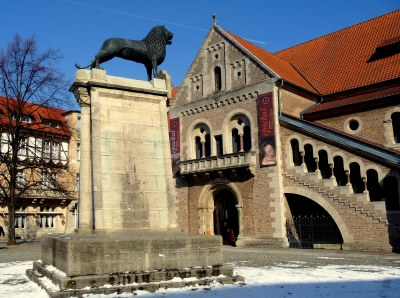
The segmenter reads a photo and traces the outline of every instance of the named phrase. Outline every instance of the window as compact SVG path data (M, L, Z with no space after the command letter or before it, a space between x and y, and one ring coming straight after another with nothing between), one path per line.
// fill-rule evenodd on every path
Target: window
M49 179L49 174L46 172L42 172L41 179L42 185L43 187L47 187L48 186L50 182L49 181L50 177Z
M56 161L59 160L60 150L60 143L54 142L53 142L51 147L52 155L52 160Z
M22 214L26 212L26 207L19 207L18 205L15 209L15 228L24 229L25 229L26 225L26 214Z
M370 200L371 201L381 201L382 197L382 191L379 182L377 171L373 169L371 169L367 171L367 188L369 192Z
M80 131L81 129L81 118L82 117L78 116L77 121L77 130Z
M78 220L77 207L77 203L76 203L73 208L72 211L72 226L73 228L77 228L78 226Z
M215 136L216 146L216 152L217 156L219 156L223 155L223 144L222 137L220 134L219 136Z
M76 183L75 187L76 191L79 191L80 181L80 175L78 172L76 175Z
M60 127L61 125L59 121L50 120L46 119L42 119L44 120L42 122L45 127L61 128Z
M17 173L16 180L16 187L19 188L23 188L26 184L26 170L21 170Z
M202 156L202 145L200 141L200 137L196 137L195 139L196 151L196 159L200 159Z
M31 123L32 121L31 117L27 115L22 115L21 118L21 122Z
M221 68L219 67L215 67L214 71L215 83L215 91L220 91L222 87L221 84L222 86L221 72Z
M294 166L298 166L302 164L302 158L301 154L299 150L299 143L297 139L292 139L290 143L291 143L292 154L293 162Z
M393 113L391 117L392 121L393 134L395 142L396 143L400 143L400 113L396 112L397 113Z
M251 131L250 127L246 125L244 128L244 132L243 139L244 146L243 150L246 151L250 151L251 149Z
M352 120L349 122L349 126L350 130L355 131L359 128L359 124L357 120Z
M339 186L343 186L347 184L348 180L347 175L344 169L344 165L343 158L340 156L336 156L333 158L334 164L334 175L336 179L338 187Z
M318 152L319 162L318 160L319 166L319 168L323 179L329 179L331 176L332 172L330 166L328 162L328 155L326 151L325 150L321 150Z
M24 137L20 139L18 154L18 155L22 156L26 156L27 154L28 142L28 138Z
M43 143L43 157L46 159L50 159L50 153L51 145L50 141L46 140L44 140Z
M79 160L80 160L80 154L81 152L80 143L77 143L76 155L76 159Z
M237 129L233 129L232 132L232 152L235 153L239 152L240 148L240 137Z
M44 214L41 214L40 217L40 228L55 228L56 226L56 216L55 214L51 214L53 213L57 210L56 209L55 207L40 207L40 212Z
M44 188L54 188L55 182L57 179L57 174L55 173L51 173L44 171L43 170L41 177L41 181L43 189Z
M356 193L363 193L363 192L365 189L363 180L361 176L360 167L358 163L354 162L352 163L351 163L349 167L350 169L350 182L352 185L355 194Z
M30 116L26 115L21 115L20 118L20 122L31 123L32 123L32 118ZM16 121L17 117L18 116L14 113L14 115L13 113L11 117L12 119L12 120Z
M398 183L396 178L392 176L387 176L389 177L384 178L383 182L384 188L384 195L386 207L387 210L400 210L400 203L399 198Z
M316 168L316 162L314 158L312 145L308 144L307 143L304 147L305 153L304 160L306 164L308 172L315 172Z

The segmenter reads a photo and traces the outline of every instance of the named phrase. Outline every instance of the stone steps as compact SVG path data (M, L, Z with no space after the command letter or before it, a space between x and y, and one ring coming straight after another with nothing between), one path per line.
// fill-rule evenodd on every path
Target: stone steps
M339 194L335 194L335 192L339 192L339 190L334 188L329 190L327 187L319 186L324 183L318 181L313 183L306 178L306 174L301 174L292 170L290 174L289 172L284 173L285 176L301 185L309 188L327 197L332 200L342 204L348 207L353 209L361 214L371 218L384 224L389 226L389 223L386 217L380 210L376 210L374 205L366 202L355 201L358 199L352 194L347 195ZM299 177L300 174L303 177Z

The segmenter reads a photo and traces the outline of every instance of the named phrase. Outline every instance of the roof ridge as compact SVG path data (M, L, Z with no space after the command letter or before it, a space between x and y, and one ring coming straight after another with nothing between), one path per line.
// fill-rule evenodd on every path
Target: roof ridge
M377 19L400 11L400 9L394 11L392 11L376 17L354 24L338 30L334 31L318 37L302 42L284 49L278 51L273 53L274 55L299 46L319 39L322 38L335 34L353 27L355 27L363 24Z
M283 79L303 89L318 95L321 93L293 66L290 62L259 46L215 24L215 28L216 28L229 39L233 39L239 46L243 48L247 51L255 58L264 65L267 67L267 71L271 72L279 78ZM268 55L277 62L283 65L286 65L292 68L293 72L301 78L309 86L303 86L294 80L289 79L285 76L289 76L281 69L277 69L272 65L264 61L262 57L259 57L257 53L253 52L257 50L263 52ZM248 46L254 47L254 49L249 49Z

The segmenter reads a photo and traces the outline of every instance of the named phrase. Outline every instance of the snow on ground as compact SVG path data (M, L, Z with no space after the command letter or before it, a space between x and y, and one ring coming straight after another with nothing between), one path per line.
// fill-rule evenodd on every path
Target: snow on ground
M329 265L312 268L306 266L305 262L293 262L289 264L282 264L262 268L240 267L235 266L235 273L245 277L245 283L224 286L217 284L206 287L188 287L181 289L160 290L155 293L140 291L135 294L94 295L84 296L90 298L100 298L132 297L137 296L182 298L189 297L225 297L229 298L256 297L303 297L312 298L321 297L344 298L356 297L371 298L398 298L400 286L400 269L392 267L364 266L347 266ZM28 297L37 298L48 297L45 291L40 289L35 283L29 281L25 274L25 270L32 267L32 262L12 262L10 263L0 263L0 297L24 298Z

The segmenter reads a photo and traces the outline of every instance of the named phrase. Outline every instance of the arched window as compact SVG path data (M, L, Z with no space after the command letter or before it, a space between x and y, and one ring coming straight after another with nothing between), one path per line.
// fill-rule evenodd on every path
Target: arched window
M315 172L316 168L316 163L313 154L313 149L312 145L308 144L307 143L304 147L305 151L305 161L307 168L308 172Z
M295 166L298 166L302 164L302 158L301 154L299 150L299 143L297 139L293 139L289 142L291 143L292 154L293 162Z
M328 163L328 156L326 151L324 150L320 150L318 153L319 159L318 164L319 162L319 168L321 172L321 175L323 179L329 179L331 176L331 169L329 164Z
M210 142L211 144L210 139L210 135L207 134L205 137L205 157L207 157L211 156L211 147Z
M232 129L232 152L235 153L239 152L240 148L240 137L237 129Z
M392 121L393 134L395 142L398 143L400 143L400 113L398 112L394 113L393 113L391 117Z
M370 200L371 201L381 201L382 197L382 192L379 184L378 175L376 171L377 170L371 169L367 171L367 188L369 192Z
M384 196L387 210L398 210L400 209L399 205L398 184L397 180L394 176L389 176L384 179L383 183L384 187Z
M230 120L228 124L228 128L230 132L228 139L232 147L229 148L228 152L233 153L242 152L251 150L251 134L250 121L244 114L238 114L233 116Z
M220 67L215 67L214 71L215 85L215 91L220 91L222 87L222 84L221 71Z
M198 159L211 156L211 140L210 136L211 134L210 130L207 125L203 124L199 124L193 129L192 134L192 139L194 143L194 151L191 151L192 158L194 158Z
M251 149L251 131L250 127L246 125L244 128L243 143L244 141L243 148L244 146L243 150L246 151L250 151Z
M338 187L339 186L343 186L347 184L347 176L345 170L344 172L344 167L343 158L340 156L335 156L333 160L334 160L334 175L336 179Z
M365 190L364 187L364 183L361 177L360 167L359 164L354 162L355 163L351 163L349 167L350 169L350 182L352 185L354 193L361 193Z
M202 156L202 145L200 139L200 137L196 137L195 139L196 147L195 145L196 149L196 159L200 159Z

